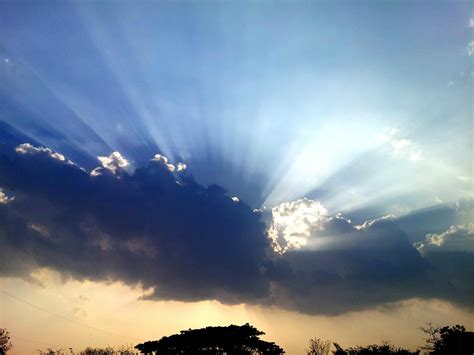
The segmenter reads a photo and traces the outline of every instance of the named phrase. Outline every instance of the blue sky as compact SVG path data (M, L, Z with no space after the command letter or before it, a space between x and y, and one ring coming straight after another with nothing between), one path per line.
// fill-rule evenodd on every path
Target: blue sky
M93 3L55 2L42 3L10 2L2 3L2 95L4 99L2 119L25 131L44 144L60 151L78 150L93 157L118 151L138 166L159 151L173 160L185 161L198 180L204 183L219 183L257 208L305 196L317 196L313 190L328 190L332 196L341 186L330 186L327 180L344 172L344 183L351 185L358 197L389 183L399 185L393 195L405 211L430 205L439 199L451 201L469 194L473 184L456 178L472 176L471 66L468 45L471 39L469 2L360 2L296 2L249 2L203 3L191 2ZM366 160L370 161L371 175L379 179L368 187L362 186L369 179L358 172ZM351 209L345 196L331 207L334 212ZM403 140L407 143L395 159L389 145ZM377 139L389 135L395 129L394 142ZM396 212L394 206L383 206L384 212ZM416 163L404 161L410 156L421 158ZM373 203L384 205L378 197Z
M297 313L333 315L411 299L440 299L472 312L472 253L474 249L472 111L473 12L469 1L294 1L113 1L4 1L0 3L0 217L0 250L15 256L0 269L1 276L28 280L42 267L78 281L116 282L143 287L143 299L188 302L216 300L225 304L272 306ZM445 267L438 253L447 264L462 260L462 269Z

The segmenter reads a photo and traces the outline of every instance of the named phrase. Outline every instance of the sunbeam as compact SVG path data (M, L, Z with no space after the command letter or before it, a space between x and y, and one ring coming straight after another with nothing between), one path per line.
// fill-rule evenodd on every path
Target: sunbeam
M414 348L421 337L408 330L436 320L474 327L474 266L473 90L472 4L467 1L269 1L235 0L177 1L24 0L0 2L0 306L0 354L9 346L7 329L12 334L13 354L30 354L37 350L20 339L51 347L47 354L91 346L118 345L120 340L146 341L120 353L149 350L168 341L199 333L252 331L254 344L281 354L280 346L257 338L261 328L284 345L288 354L312 353L299 342L311 339L310 346L333 343L318 337L341 336L341 348L333 352L357 354L358 341L376 343L396 334L402 345ZM156 341L146 342L192 327L206 327ZM220 344L200 348L233 354ZM202 353L174 348L170 353Z

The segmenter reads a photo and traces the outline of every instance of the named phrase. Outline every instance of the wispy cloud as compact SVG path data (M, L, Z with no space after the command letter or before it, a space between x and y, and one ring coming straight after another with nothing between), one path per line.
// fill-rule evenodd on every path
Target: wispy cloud
M391 149L394 158L405 158L415 162L423 159L423 155L421 150L417 144L410 140L402 137L400 137L400 131L396 128L392 128L386 133L378 135L378 139L382 142L387 144Z
M467 46L466 48L467 50L468 55L470 56L474 55L474 41L470 41Z

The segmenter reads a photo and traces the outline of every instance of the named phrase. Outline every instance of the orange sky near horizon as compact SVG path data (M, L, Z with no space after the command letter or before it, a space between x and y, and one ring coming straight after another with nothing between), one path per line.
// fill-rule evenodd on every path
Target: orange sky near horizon
M139 342L105 333L80 324L136 339L153 340L190 328L198 328L213 325L243 324L248 322L266 333L263 339L275 342L284 348L287 354L303 354L309 338L318 337L340 343L343 347L388 341L396 345L414 349L423 343L423 333L417 328L428 322L438 325L463 324L469 329L474 328L474 313L443 301L412 299L381 306L368 310L347 313L335 316L314 316L273 308L250 305L224 305L216 301L208 301L187 303L172 301L140 301L139 297L145 292L138 287L133 288L119 283L100 283L88 281L65 281L55 272L41 270L28 282L14 278L0 278L1 290L71 321L65 320L37 309L4 294L0 294L1 311L0 316L1 325L10 331L14 347L9 353L13 355L37 354L37 349L53 348L66 350L71 347L77 351L89 346L97 347L114 346Z

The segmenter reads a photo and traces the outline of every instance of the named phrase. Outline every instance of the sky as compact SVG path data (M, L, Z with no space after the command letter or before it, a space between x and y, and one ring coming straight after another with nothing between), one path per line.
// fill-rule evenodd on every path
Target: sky
M0 2L0 326L11 330L14 354L28 354L49 346L57 348L114 345L156 339L190 327L251 323L291 354L301 354L310 337L329 338L346 346L388 340L407 347L421 345L423 335L417 328L427 323L474 325L474 260L473 99L474 13L470 1L197 1L6 1Z

